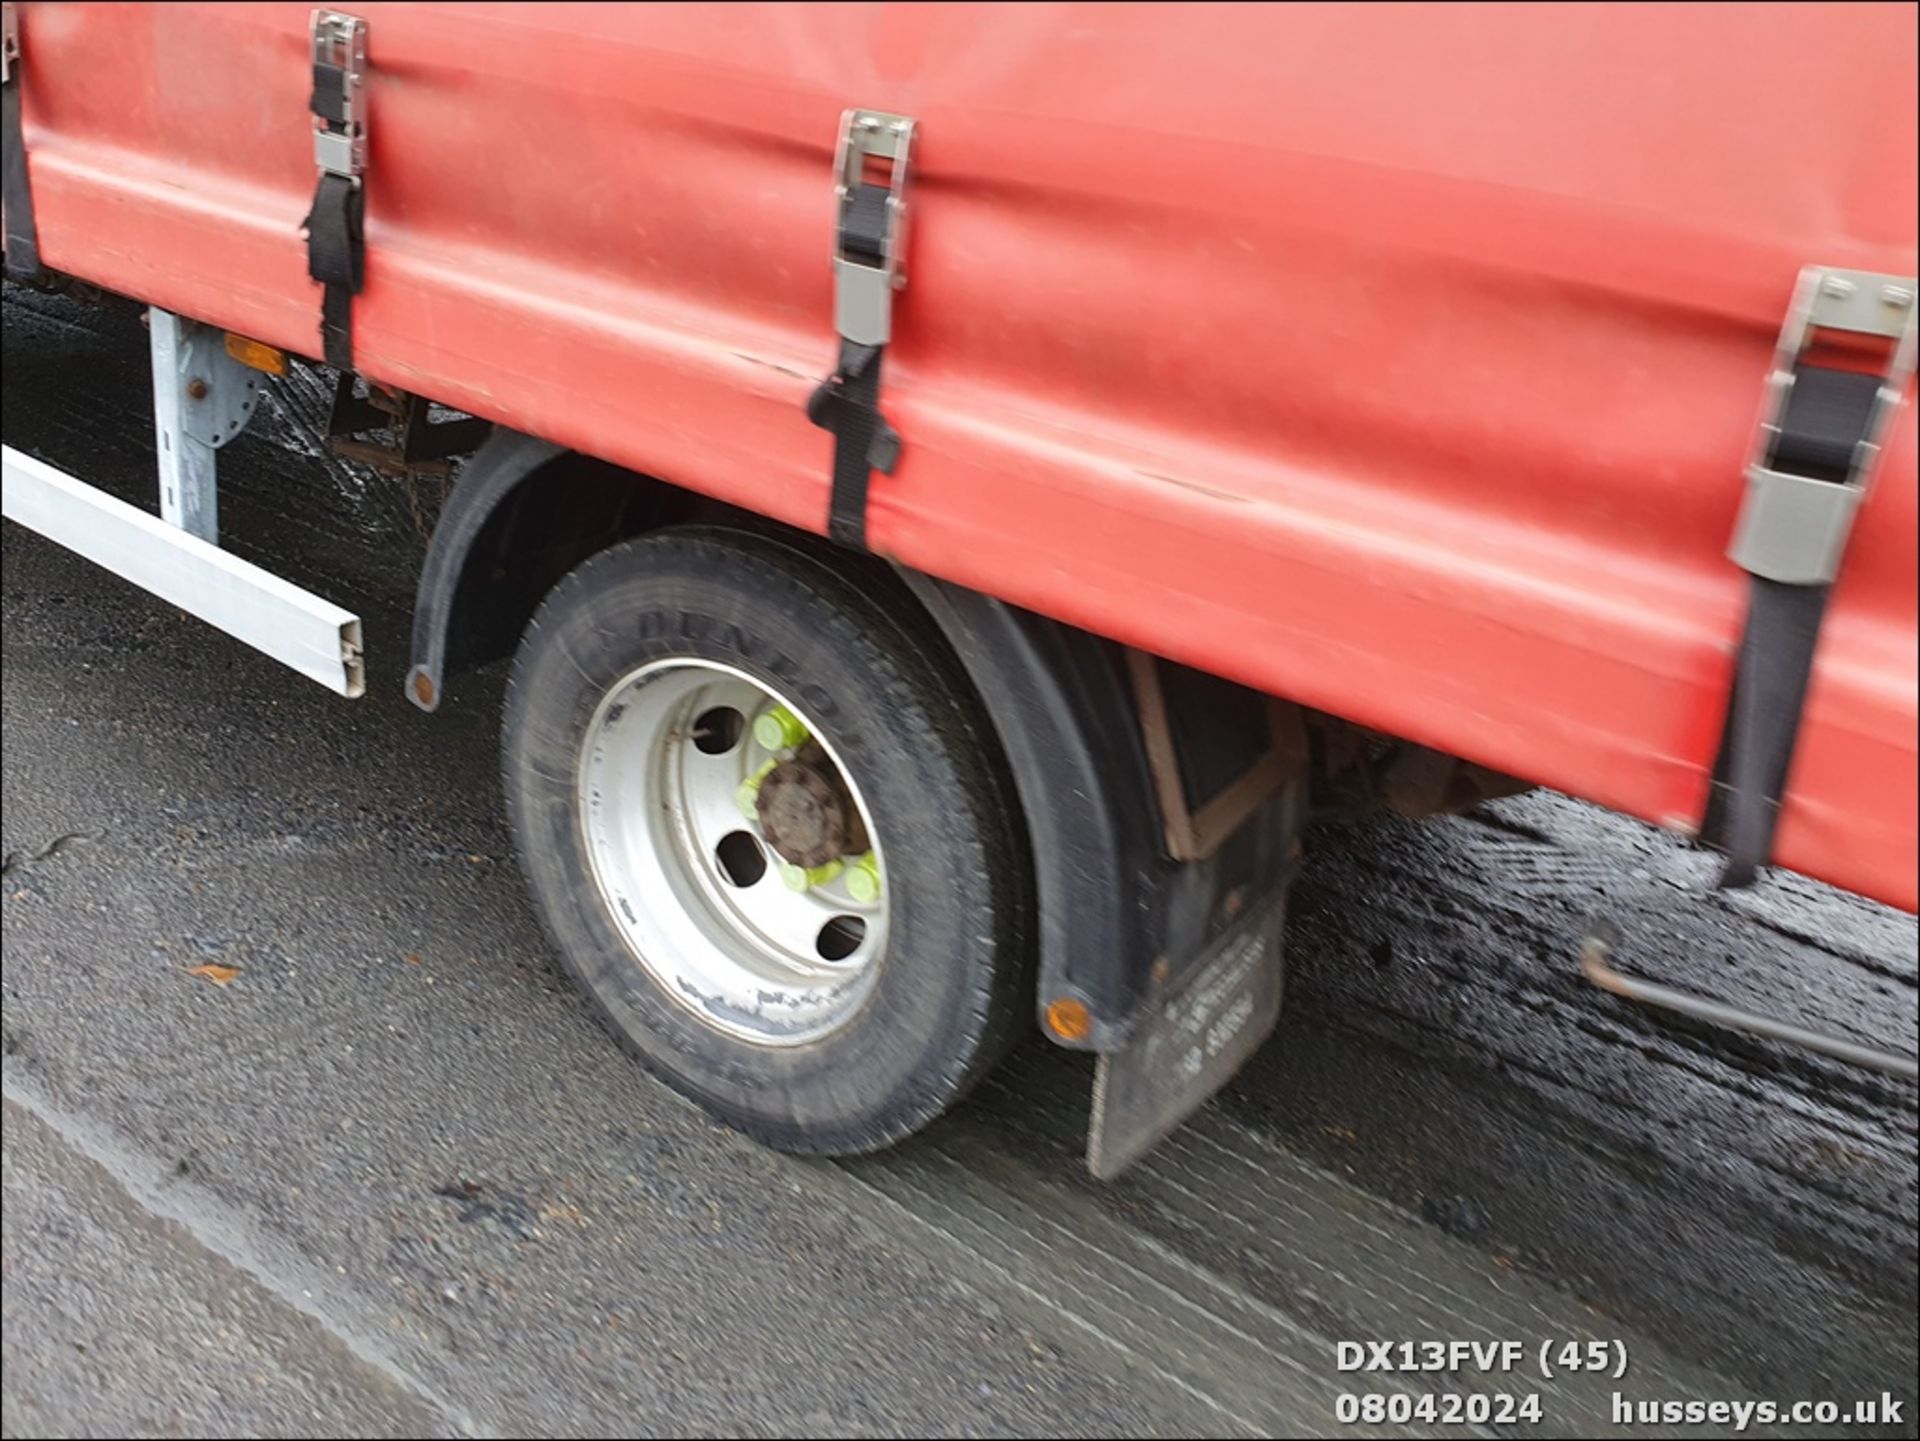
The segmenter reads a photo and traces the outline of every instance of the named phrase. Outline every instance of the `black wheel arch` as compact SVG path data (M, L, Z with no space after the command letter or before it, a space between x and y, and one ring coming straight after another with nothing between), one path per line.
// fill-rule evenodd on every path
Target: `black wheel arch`
M541 599L577 563L621 540L678 521L728 514L730 510L673 486L523 433L497 428L463 468L436 523L417 584L406 690L415 705L430 712L438 708L449 676L510 655Z

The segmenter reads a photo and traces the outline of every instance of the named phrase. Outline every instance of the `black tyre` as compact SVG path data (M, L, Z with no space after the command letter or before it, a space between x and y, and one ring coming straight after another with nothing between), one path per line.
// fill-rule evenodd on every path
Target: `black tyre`
M884 567L797 541L706 527L656 533L593 557L556 586L527 630L516 662L505 714L503 780L521 861L539 912L567 967L616 1032L655 1073L738 1128L782 1150L836 1154L878 1149L928 1124L986 1074L1028 1011L1028 860L1003 764L963 675Z

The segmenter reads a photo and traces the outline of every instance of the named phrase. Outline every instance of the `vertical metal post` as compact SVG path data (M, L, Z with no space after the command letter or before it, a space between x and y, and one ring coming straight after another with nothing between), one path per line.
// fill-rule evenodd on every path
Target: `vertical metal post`
M196 324L154 306L149 312L156 435L162 519L213 544L218 542L216 448L188 433L185 421L190 386L206 392L207 378L192 376L188 336Z
M262 381L259 373L235 361L226 351L224 333L153 306L149 308L149 324L162 519L213 544L218 542L216 451L242 431L257 401Z

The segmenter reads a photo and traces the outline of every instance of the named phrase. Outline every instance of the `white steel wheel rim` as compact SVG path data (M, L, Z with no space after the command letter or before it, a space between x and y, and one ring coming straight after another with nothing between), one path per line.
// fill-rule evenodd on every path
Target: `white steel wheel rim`
M792 699L737 668L701 659L673 658L653 662L620 679L602 699L588 727L580 763L578 813L593 876L608 917L659 989L711 1028L758 1045L787 1046L817 1040L845 1026L868 997L885 955L890 905L880 839L865 799L830 741ZM792 745L769 747L755 722L781 709L827 752L872 844L863 865L818 866L803 890L793 890L763 826L743 809L742 786L794 754Z

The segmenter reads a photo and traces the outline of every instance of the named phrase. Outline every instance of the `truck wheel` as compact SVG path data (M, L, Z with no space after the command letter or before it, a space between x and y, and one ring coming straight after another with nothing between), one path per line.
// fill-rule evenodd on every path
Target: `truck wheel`
M842 556L833 567L803 544L727 530L684 528L628 542L588 560L556 586L527 630L515 664L505 717L503 781L522 865L539 912L567 967L621 1039L670 1084L753 1137L785 1150L838 1155L880 1148L924 1126L959 1098L999 1059L1027 1005L1029 868L1009 784L975 696L911 608L842 577L867 562Z

